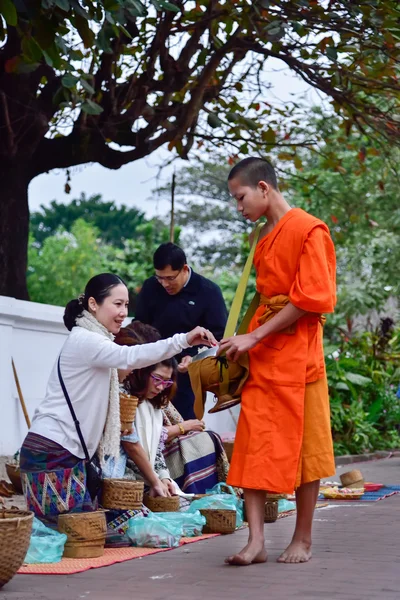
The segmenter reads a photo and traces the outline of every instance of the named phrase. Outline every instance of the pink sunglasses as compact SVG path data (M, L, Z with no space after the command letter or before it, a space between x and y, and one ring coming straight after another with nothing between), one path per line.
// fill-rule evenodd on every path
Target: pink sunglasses
M164 387L164 388L168 388L172 386L174 383L174 381L172 380L166 380L152 373L150 375L156 386L161 385L165 386Z

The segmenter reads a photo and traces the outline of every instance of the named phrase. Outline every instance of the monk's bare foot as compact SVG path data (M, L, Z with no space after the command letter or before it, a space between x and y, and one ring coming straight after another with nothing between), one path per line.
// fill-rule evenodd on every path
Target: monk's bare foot
M239 553L229 557L225 559L225 563L230 565L241 566L247 566L251 564L262 563L267 562L267 553L263 543L261 544L253 543L249 542Z
M292 541L290 545L286 549L278 559L277 561L281 563L288 563L292 564L308 562L312 556L311 548L311 544L307 542L299 541Z

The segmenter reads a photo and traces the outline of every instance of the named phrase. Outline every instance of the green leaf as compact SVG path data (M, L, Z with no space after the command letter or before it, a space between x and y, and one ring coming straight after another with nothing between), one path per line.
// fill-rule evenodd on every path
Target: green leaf
M370 384L373 381L369 378L355 373L345 373L345 376L348 381L355 385L360 385L362 386Z
M64 87L69 89L74 88L79 80L79 78L71 74L67 74L63 76L61 81L63 86Z
M207 121L211 128L216 128L222 125L222 122L220 118L214 113L209 113L208 116Z
M18 22L18 17L16 9L12 0L0 0L0 14L2 14L7 24L11 26L16 26Z
M336 48L331 46L328 46L326 49L326 54L332 61L336 61L338 56L338 54Z
M83 105L82 103L82 110L86 113L92 115L98 115L102 113L103 112L103 108L99 105L93 101L89 99L87 99Z
M349 391L349 386L344 382L340 381L335 383L334 382L333 386L335 389Z
M70 5L69 0L55 0L55 4L62 10L66 12L69 12L70 8Z
M267 130L262 132L261 136L263 141L270 145L275 145L276 143L276 135L275 131L271 128Z
M74 21L75 21L75 25L82 40L86 48L90 48L94 42L95 36L93 32L90 28L86 20L80 15L76 15Z
M89 83L89 82L82 78L80 82L85 91L86 91L90 94L95 94L95 90Z
M35 62L39 62L42 58L42 51L34 39L35 38L26 37L22 39L21 45L24 56L31 60Z
M177 13L180 9L175 5L165 0L152 0L152 3L155 7L157 11L168 10Z

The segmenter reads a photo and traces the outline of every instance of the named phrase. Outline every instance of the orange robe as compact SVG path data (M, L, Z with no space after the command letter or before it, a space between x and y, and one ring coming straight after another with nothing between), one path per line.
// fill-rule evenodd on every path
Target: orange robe
M249 333L273 315L274 304L280 305L282 298L308 313L285 331L269 335L249 352L250 374L243 390L241 408L228 482L232 486L285 493L289 493L300 484L333 475L335 471L331 432L329 402L323 350L321 314L333 312L336 301L335 271L336 267L334 248L327 225L300 209L295 208L286 213L270 233L261 239L257 246L254 259L257 275L257 289L261 296L261 302L249 325Z

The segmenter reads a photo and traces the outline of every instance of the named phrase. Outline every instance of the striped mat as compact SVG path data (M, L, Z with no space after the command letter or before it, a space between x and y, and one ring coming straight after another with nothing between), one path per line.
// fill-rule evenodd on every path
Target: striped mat
M105 548L103 556L96 558L81 559L63 558L59 563L43 564L28 564L24 565L19 569L18 574L64 575L79 573L92 569L109 566L113 564L122 562L166 551L173 550L173 548L164 548L160 549L146 548L138 548L131 547L127 548ZM205 534L201 536L189 538L182 538L181 545L188 544L218 536L219 534Z

